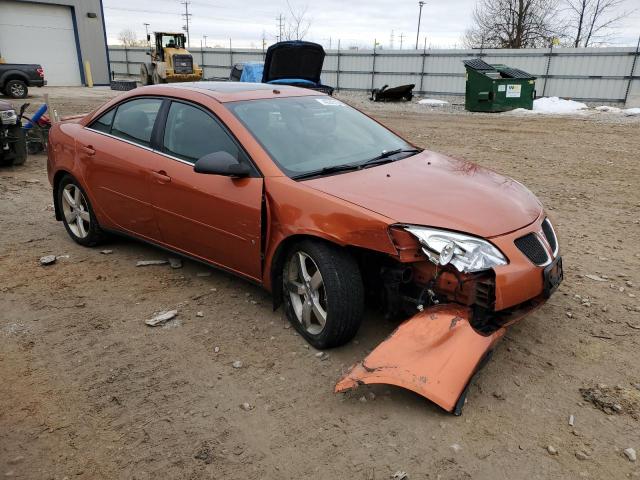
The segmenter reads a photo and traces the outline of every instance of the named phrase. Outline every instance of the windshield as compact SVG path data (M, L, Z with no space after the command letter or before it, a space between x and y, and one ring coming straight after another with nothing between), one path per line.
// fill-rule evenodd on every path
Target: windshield
M405 141L359 111L335 99L326 96L316 97L307 96L234 102L225 104L248 129L267 151L284 173L291 177L300 177L313 172L327 171L337 166L363 163L387 152L414 148Z
M180 35L163 35L161 41L163 47L174 48L184 48L184 38Z

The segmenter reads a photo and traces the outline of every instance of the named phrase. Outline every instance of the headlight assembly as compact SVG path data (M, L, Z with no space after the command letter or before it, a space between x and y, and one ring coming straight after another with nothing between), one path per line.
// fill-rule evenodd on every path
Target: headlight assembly
M418 226L405 226L404 228L418 239L422 245L422 249L432 263L443 266L450 264L460 271L466 273L483 271L508 263L504 255L492 244L480 238L450 231Z
M16 110L3 110L5 111L0 111L0 124L9 125L13 125L17 123L17 115L15 111Z

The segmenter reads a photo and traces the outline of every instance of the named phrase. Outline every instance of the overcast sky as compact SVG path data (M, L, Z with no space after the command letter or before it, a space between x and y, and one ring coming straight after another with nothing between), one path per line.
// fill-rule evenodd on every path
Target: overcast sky
M305 39L321 43L327 48L336 48L340 38L342 49L351 45L371 48L375 38L385 48L390 48L392 29L394 36L394 47L399 48L402 34L403 48L415 48L418 16L418 0L290 0L292 7L299 10L307 6L307 15L311 22L311 26ZM192 47L199 46L202 38L206 34L208 46L228 46L230 37L235 47L260 47L263 31L269 44L274 42L278 31L277 18L280 13L287 17L289 9L286 0L192 0L188 8L192 14L190 27ZM179 31L184 24L181 14L185 10L180 0L103 0L108 39L110 43L118 43L118 35L121 30L128 28L135 31L140 40L144 37L145 28L143 23L150 23L150 30ZM420 41L421 47L426 35L428 46L443 48L460 47L462 34L471 22L471 13L476 0L428 0L423 8ZM626 0L626 6L621 11L637 10L625 19L615 40L616 45L635 46L640 32L640 0Z

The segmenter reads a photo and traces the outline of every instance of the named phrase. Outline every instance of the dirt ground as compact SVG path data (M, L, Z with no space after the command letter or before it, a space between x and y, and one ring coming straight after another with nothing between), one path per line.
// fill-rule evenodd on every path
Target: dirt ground
M74 244L54 217L44 155L30 157L25 165L0 170L0 476L31 479L157 479L261 478L386 479L401 470L411 479L607 479L640 478L640 462L631 462L622 452L630 447L640 452L638 405L631 400L640 388L640 121L608 122L596 117L567 117L459 114L376 106L370 109L375 116L419 145L477 162L518 179L541 198L554 220L565 264L565 283L544 307L512 328L472 385L462 417L453 417L414 393L386 386L364 387L352 394L334 395L331 390L342 372L380 342L395 327L370 310L355 341L320 360L286 322L281 311L272 312L270 297L256 286L188 260L180 270L168 266L136 267L136 260L167 258L162 250L118 237L102 248L87 249ZM47 89L62 115L86 112L115 94L107 89ZM177 318L162 328L150 328L143 322L159 310L178 308ZM600 409L584 399L580 390L598 387L614 399ZM38 258L50 254L61 256L53 266L41 267Z

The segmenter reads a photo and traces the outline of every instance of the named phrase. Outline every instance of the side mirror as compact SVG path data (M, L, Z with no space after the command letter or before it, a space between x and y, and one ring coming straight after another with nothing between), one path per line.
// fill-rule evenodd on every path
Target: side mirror
M194 165L194 171L197 173L217 175L239 178L250 176L250 168L245 164L240 162L227 152L220 151L208 154L198 159Z

